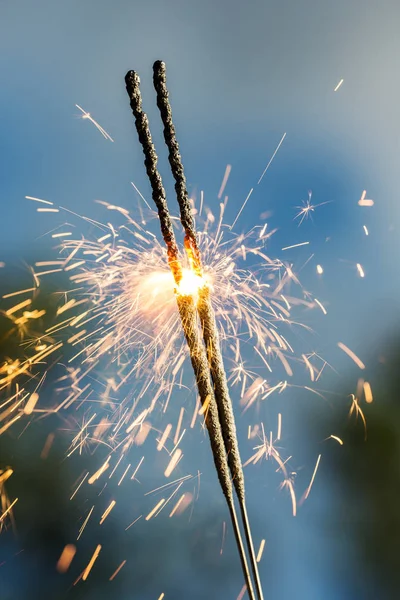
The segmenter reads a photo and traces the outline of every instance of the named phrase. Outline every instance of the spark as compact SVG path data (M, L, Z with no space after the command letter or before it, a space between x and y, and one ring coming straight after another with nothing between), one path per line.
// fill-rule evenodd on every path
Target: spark
M227 164L223 179L218 195L218 199L221 199L225 189L231 170L232 166L229 164Z
M334 92L337 92L342 85L344 81L344 79L341 79L336 86L334 90Z
M12 297L26 293L33 292L31 291L36 291L37 288L35 287L31 287L33 288L28 288L23 290L19 290L19 291L6 294L1 297L4 299Z
M31 299L26 299L28 300L23 301L9 309L4 313L8 316L14 315L13 314L16 312L27 306L31 305L32 301Z
M169 518L173 517L176 514L180 515L181 514L186 510L191 503L193 499L193 495L190 493L184 493L180 498L174 507L169 516Z
M344 441L343 443L342 439L335 435L331 434L327 439L333 439L339 443L340 445L344 445Z
M48 266L61 265L63 261L59 261L55 260L57 261L43 261L35 262L35 266Z
M56 568L59 573L66 573L69 568L74 557L76 553L76 546L72 544L67 544L64 548L59 559L57 563Z
M39 394L35 392L30 395L30 396L24 408L24 412L27 416L28 415L32 414L37 403L39 398Z
M110 456L109 456L100 468L89 478L88 483L92 484L109 468L109 464Z
M295 206L299 211L295 218L296 219L300 218L299 227L303 222L303 221L309 218L312 218L312 214L315 210L315 209L319 207L331 203L327 201L317 204L311 204L312 193L313 192L309 191L307 200L303 202L302 206Z
M358 202L359 206L370 207L374 205L374 201L371 199L366 199L366 190L364 190Z
M109 476L109 478L110 480L113 476L119 465L123 459L124 458L124 454L122 453L118 459L118 461L116 463Z
M283 251L290 249L296 248L302 246L307 245L311 242L307 241L305 242L304 242L288 246L281 249Z
M360 369L365 369L365 365L364 364L357 356L357 355L344 344L340 342L336 345L341 349L351 358Z
M127 473L131 466L131 464L128 464L127 468L126 469L123 474L118 483L118 486L120 486Z
M184 481L192 478L192 476L190 475L186 475L175 480L162 485L150 491L145 493L145 496L156 493L157 492L163 489L169 488L177 483L180 483Z
M357 269L359 274L362 279L363 277L364 279L365 275L362 265L361 267L361 264L357 263Z
M239 211L230 228L232 230L239 218L249 199L253 192L253 188L251 188L248 194Z
M26 199L49 205L53 205L53 203L47 200L41 199L36 197L26 196L25 197Z
M286 132L285 132L282 137L275 150L273 154L263 172L257 183L259 185L263 178L270 166L275 157L283 142L286 136Z
M247 585L245 584L244 584L237 598L237 600L243 600L244 597L246 593L247 589Z
M0 435L1 435L18 420L21 418L22 414L19 414L14 417L14 418L7 422L4 426L0 428ZM0 520L1 522L1 517Z
M114 141L111 137L105 130L105 129L101 127L99 123L93 119L89 112L87 112L82 108L78 105L74 105L81 111L82 115L81 119L86 119L93 123L94 125L103 136L106 139L112 142L114 142Z
M100 520L100 523L98 524L102 525L112 510L115 506L116 505L116 501L114 500L112 500L107 508L104 512Z
M304 495L304 500L307 499L310 493L312 486L314 482L317 471L320 463L321 455L322 454L320 454L317 459L317 460L313 473L310 483L308 486Z
M134 480L138 471L144 460L144 456L143 455L139 462L134 472L131 477L131 480Z
M260 562L262 557L265 545L265 539L262 539L260 545L257 555L257 557L256 559L258 564Z
M127 561L125 560L124 559L121 563L110 577L109 580L110 581L112 581L118 574L122 568L123 568Z
M158 441L157 450L160 451L164 448L164 446L166 441L172 429L172 424L169 423L166 427L159 442Z
M0 524L4 519L8 514L9 514L16 503L17 503L18 499L17 497L0 516Z
M91 570L94 564L97 559L102 547L99 543L96 548L92 557L89 562L82 575L82 579L85 581L90 573Z
M365 401L368 403L372 403L373 401L373 396L371 386L369 382L365 381L364 380L363 386Z
M318 264L316 268L318 274L321 275L322 275L324 271L322 266Z
M190 428L193 429L195 425L197 418L198 415L202 407L200 398L198 397L197 397L192 418L190 425Z
M321 309L321 310L326 316L327 312L325 308L318 299L314 298L314 300L316 303Z
M51 237L55 239L55 238L59 238L71 236L72 234L72 232L60 232L55 234L54 235L53 233Z
M175 468L182 457L182 450L178 448L179 449L176 449L172 456L170 461L164 473L164 475L167 479L169 477Z
M42 276L51 274L59 272L63 271L62 270L61 268L57 269L56 269L44 271L43 272L35 273L35 277L38 278Z
M0 484L2 485L12 476L13 472L13 470L11 469L7 469L4 471L0 470Z
M368 227L367 229L366 225L363 225L363 229L366 236L370 235L369 234Z
M177 502L169 515L170 518L174 516L174 514L175 514L182 503L185 497L185 494L184 494L179 498L178 502Z
M176 446L177 444L179 439L182 422L184 413L184 409L185 408L181 407L180 411L177 425L175 434L174 439L173 441Z
M160 500L145 518L146 521L149 521L157 512L163 505L165 503L165 499L164 498Z
M221 546L220 551L220 555L224 554L223 553L223 549L225 541L226 531L226 523L227 522L223 521L222 534Z
M148 209L152 211L151 207L150 206L142 194L133 182L131 182L131 184L134 188L135 190L146 205L148 208Z
M88 476L89 474L89 472L87 472L80 483L79 484L75 491L73 493L71 497L70 498L71 501L77 493L80 488Z
M352 402L351 407L349 412L349 416L350 418L353 413L354 412L356 416L356 420L360 415L363 425L364 429L364 436L365 442L367 439L367 426L365 416L359 404L357 397L352 394L351 396L352 398Z
M278 427L277 436L277 440L279 440L281 439L282 425L282 417L281 413L278 413Z
M127 530L139 521L142 517L142 515L141 515L135 519L125 530Z
M83 523L79 531L79 533L77 537L77 541L79 540L82 535L85 528L92 514L95 507L93 505Z
M151 424L149 422L145 421L140 427L139 431L138 432L135 437L135 444L138 446L142 446L145 441L152 428Z
M211 398L211 397L210 393L206 398L204 402L196 413L197 415L197 412L199 416L204 415L206 415L208 410ZM197 409L197 404L196 407Z

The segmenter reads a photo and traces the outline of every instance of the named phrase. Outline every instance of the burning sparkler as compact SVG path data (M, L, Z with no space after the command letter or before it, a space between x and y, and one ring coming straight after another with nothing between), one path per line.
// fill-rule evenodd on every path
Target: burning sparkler
M220 403L216 404L217 388L213 374L214 390L211 384L206 351L199 334L194 297L196 293L196 288L184 293L179 289L183 276L175 240L171 225L161 178L157 171L157 159L148 126L147 118L141 108L140 81L137 74L131 70L126 77L127 89L139 137L145 156L146 169L152 186L153 198L158 210L163 235L167 248L168 260L177 288L177 300L182 326L189 349L192 364L202 404L208 403L205 418L219 480L229 508L241 559L249 596L254 599L252 586L237 520L228 468L232 469L227 458L229 452L236 448L226 445L226 434L219 419L221 407ZM188 199L183 172L179 159L179 152L173 130L167 127L165 136L170 149L170 162L176 181L176 188L181 210L181 220L186 233L185 246L195 275L199 280L202 274L201 261ZM164 124L169 124L170 115L162 112ZM239 457L234 463L237 471L239 462L240 474L242 471ZM161 104L162 96L158 93L158 104L165 109L165 103ZM215 361L208 353L211 360L211 373L215 368ZM155 81L158 74L156 62L155 69ZM216 348L210 350L214 356ZM198 290L199 297L201 292L201 286ZM257 594L262 599L262 592ZM160 84L166 83L161 79Z

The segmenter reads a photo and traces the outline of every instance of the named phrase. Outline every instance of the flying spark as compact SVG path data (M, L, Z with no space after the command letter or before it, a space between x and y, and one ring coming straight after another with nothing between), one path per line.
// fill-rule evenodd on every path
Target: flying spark
M336 86L334 90L334 92L337 92L342 85L344 81L344 79L341 79Z

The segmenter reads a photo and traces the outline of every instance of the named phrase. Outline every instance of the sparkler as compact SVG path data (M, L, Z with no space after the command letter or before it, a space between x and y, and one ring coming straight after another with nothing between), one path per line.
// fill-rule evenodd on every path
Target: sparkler
M202 404L208 403L205 420L208 431L215 464L220 484L228 505L238 547L249 596L254 599L253 590L235 510L232 487L229 475L227 453L231 449L226 447L225 438L219 418L220 406L216 404L217 390L214 379L214 390L211 384L207 354L199 333L194 295L195 289L188 293L181 293L179 287L182 280L182 270L178 255L178 251L166 203L162 181L157 169L157 158L149 129L147 117L142 110L139 76L131 70L126 77L126 84L138 134L144 152L146 169L152 186L152 197L157 207L163 236L167 247L168 260L177 288L176 297L183 330L189 348L191 361L195 376L200 398ZM179 150L170 128L171 135L170 144L175 146L174 152L170 150L170 162L176 181L176 189L181 211L181 218L185 233L185 247L193 264L193 269L199 280L201 275L201 260L194 229L185 183L183 171L179 158ZM160 97L158 93L158 102L160 107Z
M246 507L244 478L238 443L234 416L221 350L218 331L211 301L209 285L205 282L198 290L197 308L202 328L204 343L206 347L221 429L230 471L240 506L246 539L258 597L262 600L263 596ZM165 63L158 61L153 66L154 73L153 80L157 95L157 104L159 108L164 126L164 138L169 151L169 160L173 176L175 180L175 188L180 211L181 222L185 232L184 245L193 271L202 278L203 272L198 242L187 191L184 170L172 118L172 114L166 82L166 74Z

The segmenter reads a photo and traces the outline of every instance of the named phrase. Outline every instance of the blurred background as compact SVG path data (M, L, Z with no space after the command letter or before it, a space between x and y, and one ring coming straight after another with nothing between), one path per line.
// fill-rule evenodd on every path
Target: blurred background
M270 460L246 467L249 509L257 546L266 539L260 570L267 598L347 599L398 598L400 565L399 466L400 421L397 394L399 380L398 273L400 211L398 207L397 167L400 153L399 6L395 1L259 1L137 1L31 2L2 0L0 7L1 134L0 139L0 295L32 285L29 265L51 258L55 241L45 234L66 220L66 215L40 215L24 196L40 197L98 221L108 218L98 199L134 211L138 198L131 182L149 199L150 192L124 86L125 71L135 68L141 76L143 97L156 147L160 149L160 169L170 198L173 194L152 85L153 60L165 60L173 111L191 196L198 199L201 190L209 207L218 213L218 193L227 163L233 167L225 191L229 198L226 219L232 223L251 188L255 189L235 228L239 233L265 221L278 230L268 243L268 254L290 261L306 289L322 301L328 312L308 315L315 350L334 366L321 385L328 401L299 388L279 398L285 429L281 444L292 465L299 500L307 488L319 454L322 459L309 496L293 518L290 497ZM100 529L97 522L115 493L96 485L70 499L83 472L97 470L103 455L87 453L66 459L66 453L77 426L71 413L19 424L0 435L0 471L14 470L0 492L17 501L11 518L0 520L0 596L2 600L83 598L156 599L238 598L242 587L240 564L204 434L200 429L187 432L185 459L176 476L194 475L187 488L195 500L176 520L161 513L156 519L128 525L153 507L160 496L144 494L162 484L162 457L146 454L146 467L135 482L118 490L117 506ZM341 341L363 359L374 402L362 405L367 421L367 440L361 419L348 415L361 371L336 345ZM0 365L24 352L7 319L0 318ZM41 303L47 310L42 326L48 326L67 281L58 275L43 287ZM75 544L78 550L67 572L61 575L55 567L66 544ZM253 454L254 440L247 440L247 425L238 420L239 438L244 462ZM115 141L106 140L74 105L88 110ZM99 543L103 548L87 580L77 581ZM299 225L298 212L310 193L315 210ZM95 503L99 518L90 522L77 542L82 524ZM259 186L258 180L285 132L284 141ZM55 387L49 379L40 396L51 400ZM362 207L358 203L365 189L374 206ZM136 447L129 462L137 463L144 452ZM268 420L268 406L263 406L257 421ZM282 248L306 241L310 243L283 253ZM122 561L127 561L115 577L110 579ZM335 433L344 445L327 438ZM323 276L316 273L316 264L323 265Z

